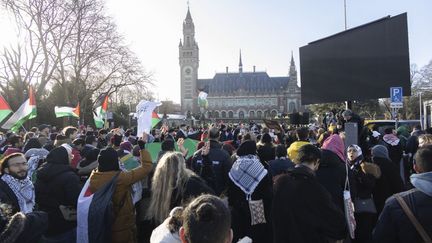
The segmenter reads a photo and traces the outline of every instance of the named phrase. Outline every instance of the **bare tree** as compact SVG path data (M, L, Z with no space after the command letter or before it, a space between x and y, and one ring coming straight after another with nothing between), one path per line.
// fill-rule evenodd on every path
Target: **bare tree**
M124 43L123 37L118 33L116 26L111 18L105 14L103 1L99 0L0 0L1 6L12 13L21 32L22 43L14 47L5 48L0 57L0 88L4 93L25 89L30 84L36 86L37 96L40 97L45 93L46 87L51 85L55 82L65 89L65 103L69 105L79 101L85 107L88 100L102 92L116 92L134 84L144 88L151 83L149 74L145 72L140 62Z

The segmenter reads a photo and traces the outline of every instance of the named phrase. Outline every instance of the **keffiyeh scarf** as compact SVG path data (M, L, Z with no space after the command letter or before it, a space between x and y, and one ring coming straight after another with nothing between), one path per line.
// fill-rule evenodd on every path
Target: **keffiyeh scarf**
M392 134L385 134L383 138L384 142L385 142L391 145L392 146L397 146L399 144L400 140L396 135Z
M19 206L22 213L28 213L33 211L33 208L35 204L35 197L34 188L33 184L29 178L28 176L25 180L20 180L14 177L7 174L4 174L1 178L11 189L17 197Z
M229 176L233 183L241 189L246 195L248 202L251 198L251 196L261 180L266 176L268 172L261 163L257 156L253 155L247 155L245 156L240 156L233 165L229 172Z

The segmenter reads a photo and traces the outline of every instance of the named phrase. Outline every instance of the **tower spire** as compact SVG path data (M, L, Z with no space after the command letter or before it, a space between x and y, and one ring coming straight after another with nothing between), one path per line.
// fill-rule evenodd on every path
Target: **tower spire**
M295 66L293 55L293 51L291 51L291 61L290 65L293 66Z
M190 12L190 8L189 1L187 1L188 10L187 13L186 20L192 20L192 18Z
M239 62L239 71L241 74L243 70L242 59L241 50L240 48Z

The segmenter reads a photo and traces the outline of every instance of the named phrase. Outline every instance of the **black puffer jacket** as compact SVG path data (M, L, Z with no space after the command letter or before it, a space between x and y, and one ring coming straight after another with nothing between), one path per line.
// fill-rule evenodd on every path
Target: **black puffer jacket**
M39 209L48 213L49 219L49 225L47 235L50 236L61 234L66 232L76 227L76 221L66 221L63 216L59 208L60 205L69 206L76 208L77 204L77 200L81 189L79 177L71 167L70 168L68 154L66 149L62 147L53 149L48 155L46 164L45 162L38 171L35 185L36 199Z
M208 156L211 162L214 175L214 182L206 181L208 185L212 187L212 188L218 196L227 189L228 181L228 173L230 170L232 165L229 153L222 149L222 145L216 141L210 140L210 150ZM197 174L201 176L202 172L201 168L204 162L204 160L201 154L201 150L198 150L194 155L192 161L192 170Z

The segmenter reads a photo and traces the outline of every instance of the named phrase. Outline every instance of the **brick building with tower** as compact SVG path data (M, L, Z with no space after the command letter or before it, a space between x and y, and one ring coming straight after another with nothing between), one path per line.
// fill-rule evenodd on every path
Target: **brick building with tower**
M226 67L226 72L216 73L214 77L209 79L198 79L199 55L199 48L195 38L195 26L188 7L187 15L183 23L183 39L180 40L179 47L179 56L181 88L181 110L183 114L200 112L197 101L198 91L204 89L208 91L208 106L206 117L224 120L232 120L253 119L272 118L282 113L302 112L304 109L301 104L301 91L297 83L297 72L293 56L291 54L291 59L288 76L276 77L270 77L266 72L256 71L255 65L251 71L244 70L240 51L238 71L230 72Z

